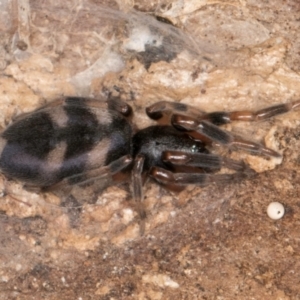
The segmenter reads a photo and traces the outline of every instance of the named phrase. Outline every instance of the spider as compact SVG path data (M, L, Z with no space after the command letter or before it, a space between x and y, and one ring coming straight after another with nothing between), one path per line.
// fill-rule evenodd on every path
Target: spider
M200 110L185 104L161 101L146 108L147 115L159 124L136 131L132 119L132 108L124 102L114 99L107 100L76 97L66 97L56 100L30 113L21 115L0 136L0 169L5 176L25 183L25 187L42 190L53 190L67 187L96 185L98 191L102 190L117 179L121 173L128 179L131 175L132 191L141 219L145 219L146 214L143 205L143 184L149 176L167 189L179 191L191 184L202 186L212 183L225 182L240 178L250 170L245 163L210 153L207 146L212 146L216 143L227 147L245 150L261 155L276 157L281 156L277 152L262 145L236 136L218 127L233 121L260 121L284 113L299 106L300 101L289 104L281 104L254 112L244 111L206 113ZM223 167L235 171L229 174L216 174Z

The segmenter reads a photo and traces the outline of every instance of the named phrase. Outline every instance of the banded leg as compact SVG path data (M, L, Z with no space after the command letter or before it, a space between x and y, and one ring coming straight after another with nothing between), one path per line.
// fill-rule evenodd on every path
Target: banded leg
M200 117L205 115L206 114L202 111L191 106L181 103L164 101L160 101L146 108L146 112L149 118L155 120L159 123L163 125L167 124L168 126L171 122L171 118L174 113L177 113L186 115L194 117Z
M300 105L300 100L294 102L276 105L256 111L252 111L244 110L246 111L218 112L206 113L203 111L194 107L181 103L170 102L166 101L161 101L154 104L146 108L147 115L151 118L158 121L159 123L164 122L164 123L168 120L170 120L173 114L179 114L188 116L194 118L198 120L205 120L210 122L216 125L220 125L227 124L233 121L260 121L265 120L278 115L283 114L291 110L297 109Z
M197 132L207 137L211 140L219 144L225 145L230 148L235 148L262 155L273 157L281 157L280 154L273 150L263 146L262 144L250 141L237 136L235 136L226 131L221 129L217 126L207 121L193 119L193 118L182 115L174 114L172 117L172 122L173 126L180 130L193 131Z
M292 110L297 109L300 105L300 101L296 101L290 103L280 104L265 108L254 112L245 110L245 111L221 112L216 112L208 113L205 115L199 117L203 120L206 120L216 125L220 125L227 124L233 121L242 121L253 122L262 121L273 117L282 114L286 113Z

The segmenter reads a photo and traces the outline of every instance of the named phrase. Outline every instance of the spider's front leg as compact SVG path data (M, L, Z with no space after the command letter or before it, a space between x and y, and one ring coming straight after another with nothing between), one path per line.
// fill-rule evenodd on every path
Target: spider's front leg
M199 120L183 115L174 114L172 117L172 125L176 128L180 130L184 130L198 133L205 136L205 137L218 144L224 145L230 148L234 148L244 150L251 153L273 157L282 157L279 153L271 149L266 147L260 143L253 142L234 135L205 120Z
M194 107L182 103L163 101L159 101L161 102L157 102L152 105L147 107L146 110L148 117L158 122L159 124L164 125L170 125L172 116L175 113L187 115L193 117L200 117L205 115L205 112L202 111Z
M245 110L241 111L235 111L229 112L219 111L215 112L207 113L197 108L181 103L177 103L165 101L161 101L154 104L146 108L146 112L149 117L154 120L158 121L160 123L165 121L162 120L167 120L171 121L172 115L179 114L195 118L199 121L200 120L205 120L216 125L222 125L230 123L234 121L242 121L253 122L266 120L275 116L286 113L292 110L297 109L300 105L300 100L289 103L280 104L268 107L260 110L254 111ZM167 123L170 124L171 122Z
M275 116L286 113L299 107L300 105L300 101L296 101L290 103L280 104L265 108L260 110L254 111L246 111L248 110L243 111L221 112L216 112L208 113L201 117L202 120L206 120L216 125L221 125L230 123L233 121L237 121L256 122L266 120Z
M206 139L206 143L213 142L234 148L246 150L246 151L263 155L274 157L281 157L281 155L275 151L266 147L259 143L253 142L231 134L217 127L218 125L222 125L230 123L234 121L262 121L298 108L300 105L300 101L289 103L276 105L256 111L246 111L218 112L206 113L198 109L182 103L175 103L164 101L160 101L148 107L146 111L149 117L161 123L169 123L179 129L190 131L193 137L193 130L201 140Z

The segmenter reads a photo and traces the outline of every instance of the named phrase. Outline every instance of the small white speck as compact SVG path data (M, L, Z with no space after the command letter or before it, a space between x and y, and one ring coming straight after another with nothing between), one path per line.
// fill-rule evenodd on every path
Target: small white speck
M151 283L160 287L162 287L179 288L179 284L173 280L168 276L163 274L159 274L153 275L149 274L145 274L142 278L143 282L147 283Z
M134 214L132 209L123 209L123 217L124 221L126 224L132 221L134 217Z
M170 214L171 217L175 217L177 213L175 212L177 211L171 211Z
M1 282L8 282L9 278L6 276L2 276L0 279Z
M20 235L19 238L21 240L25 240L27 238L23 235Z
M165 280L165 286L167 286L173 288L178 288L179 286L180 285L176 282L172 280L170 279L172 278L166 277Z
M216 219L215 219L213 223L216 224L221 222L222 221L218 218Z
M271 219L276 220L281 219L284 215L285 211L284 207L281 203L277 202L273 202L268 205L267 212L268 215Z
M190 269L186 269L188 270L184 270L184 273L189 276L192 274L192 270Z

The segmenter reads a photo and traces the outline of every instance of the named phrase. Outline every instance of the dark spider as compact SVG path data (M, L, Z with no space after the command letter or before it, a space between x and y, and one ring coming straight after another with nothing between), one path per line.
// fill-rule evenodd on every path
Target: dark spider
M146 114L160 124L134 132L132 122L132 110L129 105L118 100L102 100L74 97L67 97L55 101L28 114L22 115L1 134L0 143L0 169L7 177L19 180L31 187L42 189L60 188L66 185L73 186L94 182L100 190L112 183L116 175L131 172L133 191L133 197L137 204L141 218L146 217L142 203L143 199L142 187L148 175L169 190L182 190L187 185L192 184L203 186L215 182L228 182L247 173L250 169L244 163L210 153L207 147L217 143L227 147L241 149L261 155L278 157L278 153L260 144L235 136L217 126L236 121L259 121L284 113L299 106L300 102L274 106L254 112L244 111L206 113L188 105L163 101L154 104L146 108ZM233 174L215 174L223 167L234 170Z

